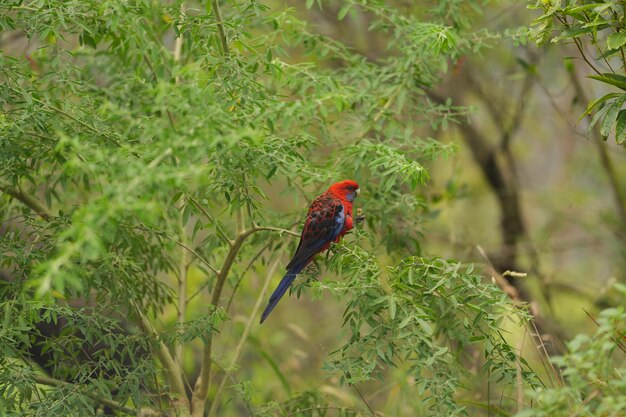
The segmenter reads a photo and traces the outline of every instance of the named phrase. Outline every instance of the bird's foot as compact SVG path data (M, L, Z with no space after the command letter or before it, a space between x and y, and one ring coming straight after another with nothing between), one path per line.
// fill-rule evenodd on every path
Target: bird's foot
M320 267L317 260L315 258L305 269L304 271L307 276L316 276L320 274Z
M358 208L356 213L357 215L355 218L355 220L356 224L359 224L365 221L365 217L361 208Z

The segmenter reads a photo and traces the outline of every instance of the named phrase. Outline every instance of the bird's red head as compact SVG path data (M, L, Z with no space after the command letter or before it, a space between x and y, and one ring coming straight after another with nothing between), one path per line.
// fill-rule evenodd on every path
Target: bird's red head
M343 200L347 201L351 203L358 195L360 191L358 183L352 180L345 180L332 184L328 191L337 197Z

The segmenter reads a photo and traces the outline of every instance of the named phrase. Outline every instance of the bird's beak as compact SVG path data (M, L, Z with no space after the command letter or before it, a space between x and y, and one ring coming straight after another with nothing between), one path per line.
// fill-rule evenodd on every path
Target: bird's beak
M358 197L360 193L360 188L357 188L355 191L356 196Z

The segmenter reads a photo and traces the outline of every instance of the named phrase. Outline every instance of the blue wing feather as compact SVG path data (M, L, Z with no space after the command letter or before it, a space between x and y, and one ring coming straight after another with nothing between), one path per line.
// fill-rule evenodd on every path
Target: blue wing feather
M261 324L265 320L294 281L296 277L320 250L327 244L335 240L344 228L346 216L343 206L340 201L333 201L331 205L318 208L314 202L311 207L308 218L301 236L300 242L295 254L287 266L287 272L277 287L272 294L266 307L261 316Z
M288 270L303 263L307 264L316 253L321 250L324 245L336 239L341 232L345 224L345 214L342 205L333 218L318 220L314 218L309 221L302 234L299 246L291 261L287 266ZM319 231L315 234L314 229L319 227Z

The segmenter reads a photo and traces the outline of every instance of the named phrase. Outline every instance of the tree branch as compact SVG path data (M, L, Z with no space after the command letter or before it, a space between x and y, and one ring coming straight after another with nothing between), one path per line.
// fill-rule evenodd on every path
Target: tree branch
M230 271L237 255L242 245L247 238L258 231L278 231L282 233L288 232L292 235L298 235L285 229L270 227L264 227L254 226L250 229L244 231L243 226L244 219L242 215L238 215L237 230L241 230L232 244L223 265L218 274L216 285L213 291L210 303L216 310L219 306L219 302L224 285ZM210 371L212 360L212 343L213 331L209 330L203 351L203 356L200 374L195 384L191 402L192 414L193 417L202 417L207 397L210 380Z
M465 125L460 131L471 152L474 159L497 198L500 211L500 226L504 251L500 251L494 262L496 271L519 270L517 263L519 240L527 234L523 216L518 185L513 171L514 167L509 165L512 156L507 154L509 150L508 143L512 134L518 129L523 116L514 114L511 120L512 124L499 126L502 135L499 146L491 144L487 137L472 124ZM555 334L554 340L563 339L565 335L561 329L551 324L536 309L533 313L533 322L541 330L541 334ZM533 298L527 288L516 279L508 277L504 278L515 288L521 299L527 302L531 302ZM436 103L444 104L445 100L433 91L427 91L428 97ZM562 349L554 343L554 352L561 353ZM520 101L528 91L520 91ZM501 120L501 116L495 118Z
M265 227L255 226L251 230L253 233L259 231L275 231L281 234L285 234L296 237L300 237L300 234L287 229L285 229L274 227ZM190 252L194 254L218 276L220 272L210 265L201 257L196 252L189 248L187 248ZM187 300L187 303L194 298L203 290L207 287L209 282L207 281L200 286ZM242 276L250 269L252 262L258 258L264 250L268 247L271 242L269 242L253 259L253 260L248 266L242 275ZM232 300L232 295L230 300L229 298L228 306L226 310L228 310ZM180 241L175 243L181 245ZM238 284L234 287L237 288Z
M252 230L253 232L262 231L275 231L280 233L283 234L283 233L291 236L298 237L298 239L301 235L299 233L291 231L291 230L274 227L268 226L257 226L255 225Z
M215 14L216 22L219 36L224 56L226 56L230 53L228 44L224 29L224 25L218 0L212 0L212 7Z
M177 37L176 37L173 56L175 62L179 62L181 58L183 42L183 37L181 33L179 33ZM182 3L180 7L180 16L184 16L187 10L187 7L185 3ZM177 84L179 82L178 77L176 80ZM178 27L178 31L180 31L180 24Z
M264 301L266 293L272 278L280 261L280 256L277 256L275 260L271 265L268 270L264 284L257 298L257 300L247 321L246 325L235 350L232 360L231 366L234 366L239 360L243 347L243 346L247 339L252 326ZM227 374L222 379L216 392L209 411L209 417L216 415L220 397L227 379Z
M228 314L231 306L234 299L235 294L247 272L248 272L256 261L263 253L266 250L270 247L274 240L275 239L270 239L270 241L265 244L250 261L242 273L241 273L239 278L233 288L225 309Z
M100 396L88 393L85 393L88 397L101 404L107 407L117 410L122 411L128 414L137 415L138 411L121 405L114 401L104 398ZM34 375L33 378L36 383L40 384L59 388L63 388L73 386L79 387L73 384L60 380L46 376L42 375Z
M157 341L157 345L156 353L164 367L167 378L174 391L188 407L189 403L183 380L182 370L176 362L164 342L158 340L158 334L148 319L143 313L137 304L131 298L130 302L135 309L140 319L140 325L144 332L154 337Z
M10 187L0 183L0 191L1 191L19 201L39 215L43 220L49 220L51 216L45 206L31 195L27 194L20 190L16 190Z
M191 406L192 417L202 417L204 414L204 410L208 392L212 359L212 348L213 330L210 329L204 346L200 373L196 381L192 395ZM218 274L216 285L213 291L210 304L217 310L219 301L227 277L238 253L245 239L253 233L253 229L238 234L231 246L223 265ZM242 226L238 224L236 229L240 230Z
M188 269L187 256L188 252L186 246L180 241L181 250L179 263L178 282L178 323L182 332L183 332L187 305L187 279ZM175 359L181 369L183 365L183 358L184 348L179 339L175 349ZM182 209L180 215L180 236L181 240L186 240L185 226L183 218Z
M536 325L537 318L534 312L532 318L528 323L525 322L528 332L534 339L537 344L535 345L542 363L549 377L553 374L559 386L563 386L563 382L562 377L553 364L547 351L545 345L542 335ZM477 245L477 249L484 259L493 280L509 297L514 303L518 307L527 301L521 298L519 291L508 282L504 275L512 275L511 271L501 274L497 270L481 247ZM563 354L566 350L562 348L559 353ZM528 327L532 327L532 332ZM556 347L555 343L552 344ZM548 369L549 364L550 370Z

